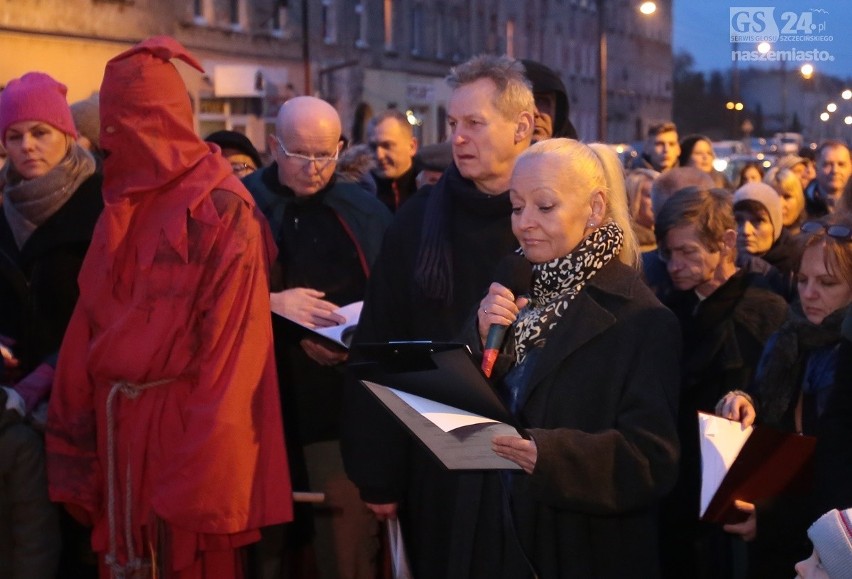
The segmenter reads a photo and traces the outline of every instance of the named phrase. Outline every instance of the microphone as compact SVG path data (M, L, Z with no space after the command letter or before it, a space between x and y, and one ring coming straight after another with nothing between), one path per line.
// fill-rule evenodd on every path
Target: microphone
M507 288L517 297L529 292L532 274L532 264L524 257L515 252L504 257L498 264L496 270L495 281ZM497 324L491 324L484 347L481 368L486 377L490 377L496 360L509 326Z

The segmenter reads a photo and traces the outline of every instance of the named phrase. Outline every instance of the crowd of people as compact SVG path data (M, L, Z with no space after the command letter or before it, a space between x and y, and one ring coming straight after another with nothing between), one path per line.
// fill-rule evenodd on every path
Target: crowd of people
M846 142L820 142L814 157L782 156L770 170L748 166L732 181L713 169L713 142L704 134L680 137L672 121L651 126L643 153L626 169L611 146L582 142L570 120L569 98L559 75L540 63L486 55L455 66L447 77L449 142L423 146L400 111L382 111L368 122L365 143L348 144L333 104L312 96L294 96L281 106L264 156L244 134L225 130L199 137L184 83L171 60L202 68L185 48L169 37L154 37L110 60L99 94L69 106L63 81L35 71L9 81L0 96L0 140L6 153L0 185L0 574L18 579L116 577L306 579L666 577L675 578L852 577L852 162ZM347 371L364 343L399 341L462 342L478 363L493 327L509 327L489 380L523 435L494 437L491 449L517 470L447 470ZM808 492L734 503L741 520L724 524L700 521L701 461L697 412L816 438ZM345 322L339 307L364 300L350 350L311 331ZM495 279L508 254L528 263L528 289L510 288ZM392 566L384 526L398 520L406 548L406 572Z

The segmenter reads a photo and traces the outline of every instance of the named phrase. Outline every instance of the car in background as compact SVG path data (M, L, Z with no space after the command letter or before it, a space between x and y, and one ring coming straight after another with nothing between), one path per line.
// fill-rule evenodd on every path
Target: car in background
M717 159L722 158L728 158L734 155L744 155L749 153L746 146L742 141L736 140L721 140L712 142L712 148Z
M616 143L611 145L613 149L618 155L623 167L630 167L634 165L634 160L638 157L640 153L639 149L640 145L636 145L628 143Z
M717 156L713 163L714 169L723 173L729 182L734 186L738 185L740 173L746 165L754 163L760 166L765 174L774 164L777 158L775 155L761 153L743 154L740 153L722 157Z
M774 135L770 142L770 152L780 156L791 154L797 155L804 142L803 136L799 133L791 132L779 132Z

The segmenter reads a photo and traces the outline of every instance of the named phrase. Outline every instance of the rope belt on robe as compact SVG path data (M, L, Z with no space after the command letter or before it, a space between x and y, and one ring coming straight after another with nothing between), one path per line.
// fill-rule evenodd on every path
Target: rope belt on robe
M132 526L132 492L130 466L128 461L126 472L125 505L125 539L127 554L127 561L123 566L117 562L117 523L115 510L116 494L116 451L114 405L116 396L120 393L129 399L136 399L144 390L171 382L173 377L139 384L122 381L113 383L106 402L108 461L108 500L109 548L105 561L115 579L125 579L133 577L140 571L152 568L151 560L136 555L133 545Z

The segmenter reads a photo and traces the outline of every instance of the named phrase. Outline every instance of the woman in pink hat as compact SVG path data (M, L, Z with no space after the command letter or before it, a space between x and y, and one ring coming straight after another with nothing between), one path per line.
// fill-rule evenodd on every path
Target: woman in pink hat
M44 73L32 72L9 82L0 97L0 140L8 157L0 172L0 337L15 361L0 379L13 387L7 392L37 427L44 424L47 402L52 386L57 353L78 297L77 277L92 236L95 223L102 210L101 177L95 173L95 160L76 143L77 133L66 98L67 87ZM88 535L80 529L64 537L67 553L77 550L76 540L82 553L87 549ZM71 560L62 560L61 565L65 571L79 570ZM48 557L55 557L58 549L52 547L42 552ZM47 487L41 493L47 507ZM38 486L38 481L31 479L26 484Z

